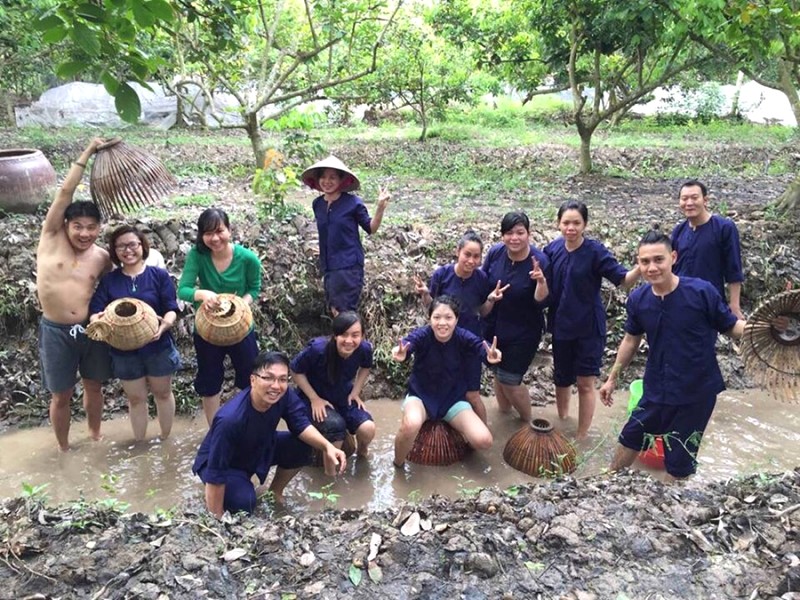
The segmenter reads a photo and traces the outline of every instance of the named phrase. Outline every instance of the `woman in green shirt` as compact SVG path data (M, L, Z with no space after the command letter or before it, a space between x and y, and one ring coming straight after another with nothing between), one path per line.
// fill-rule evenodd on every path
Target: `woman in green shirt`
M217 308L219 301L218 294L231 293L240 296L249 304L258 296L261 285L261 264L255 253L237 244L232 244L229 219L224 210L217 208L209 208L202 212L197 223L197 238L195 246L189 251L178 286L178 295L181 300L194 302L195 310L208 310ZM230 357L236 373L235 382L238 388L243 389L249 386L249 378L254 360L258 353L257 337L253 328L243 340L231 346L217 346L201 338L195 330L193 335L197 358L197 371L194 384L195 390L202 398L203 409L209 426L220 405L220 394L224 377L223 361L226 354Z

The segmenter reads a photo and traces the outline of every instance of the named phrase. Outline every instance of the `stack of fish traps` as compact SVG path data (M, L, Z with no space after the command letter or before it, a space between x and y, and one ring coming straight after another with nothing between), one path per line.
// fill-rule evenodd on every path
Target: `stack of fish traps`
M159 160L137 148L127 145L119 138L113 138L98 147L92 166L90 177L90 190L92 199L106 218L116 214L131 213L155 202L175 188L176 181Z
M761 305L747 321L742 340L742 357L747 375L782 401L796 403L800 400L800 290L791 290L778 294ZM788 323L788 327L780 332L775 326L775 322L778 317L783 317Z

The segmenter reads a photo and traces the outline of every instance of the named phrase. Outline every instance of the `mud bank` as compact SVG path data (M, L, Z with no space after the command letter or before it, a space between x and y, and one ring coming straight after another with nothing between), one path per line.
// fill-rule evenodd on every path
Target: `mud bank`
M41 505L35 498L6 500L0 508L2 537L0 572L4 582L0 598L251 598L283 600L298 598L420 598L431 599L564 598L586 600L594 598L783 598L800 598L800 469L782 474L757 476L715 484L665 486L644 475L628 472L582 480L567 478L542 485L482 490L474 496L454 501L435 497L380 513L328 510L315 515L294 516L259 507L256 516L214 521L194 505L174 514L121 516L101 503L54 507ZM421 527L407 523L421 517Z

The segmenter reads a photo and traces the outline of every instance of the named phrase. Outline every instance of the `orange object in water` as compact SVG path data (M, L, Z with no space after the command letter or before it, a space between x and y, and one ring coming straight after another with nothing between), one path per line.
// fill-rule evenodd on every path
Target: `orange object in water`
M664 470L665 468L665 464L664 460L665 456L663 440L662 436L656 436L652 447L639 453L638 458L641 463L653 469Z
M461 434L444 421L434 421L428 420L422 426L418 433L413 446L407 458L409 462L421 465L438 466L445 466L462 461L470 447Z

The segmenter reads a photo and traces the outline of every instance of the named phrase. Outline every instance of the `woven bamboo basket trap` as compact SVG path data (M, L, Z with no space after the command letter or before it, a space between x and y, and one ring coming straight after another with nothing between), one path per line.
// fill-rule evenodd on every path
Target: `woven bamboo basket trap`
M219 294L220 303L216 310L207 310L201 307L197 312L195 318L195 329L200 336L208 342L218 346L231 346L243 340L248 334L253 323L253 317L250 307L242 298L232 294Z
M427 420L418 433L413 446L407 458L411 462L416 464L434 466L445 466L462 461L470 447L461 434L444 421L433 421Z
M746 373L757 383L766 388L780 400L796 403L800 401L800 290L791 290L776 295L761 305L747 321L742 340L742 356ZM788 327L783 331L779 331L773 327L773 321L778 317L788 318Z
M86 329L87 336L91 339L104 342L119 350L127 351L141 348L150 342L159 327L158 317L152 307L137 298L123 298L111 302L99 319L89 324Z
M90 190L92 199L106 217L116 214L134 211L155 202L172 190L176 183L174 178L159 160L137 148L127 145L119 138L113 138L98 147L92 166L90 177Z
M577 465L575 448L560 432L556 431L548 420L541 418L536 418L528 425L524 426L510 437L504 449L503 458L509 465L518 470L534 477L539 477L564 474L573 472Z

